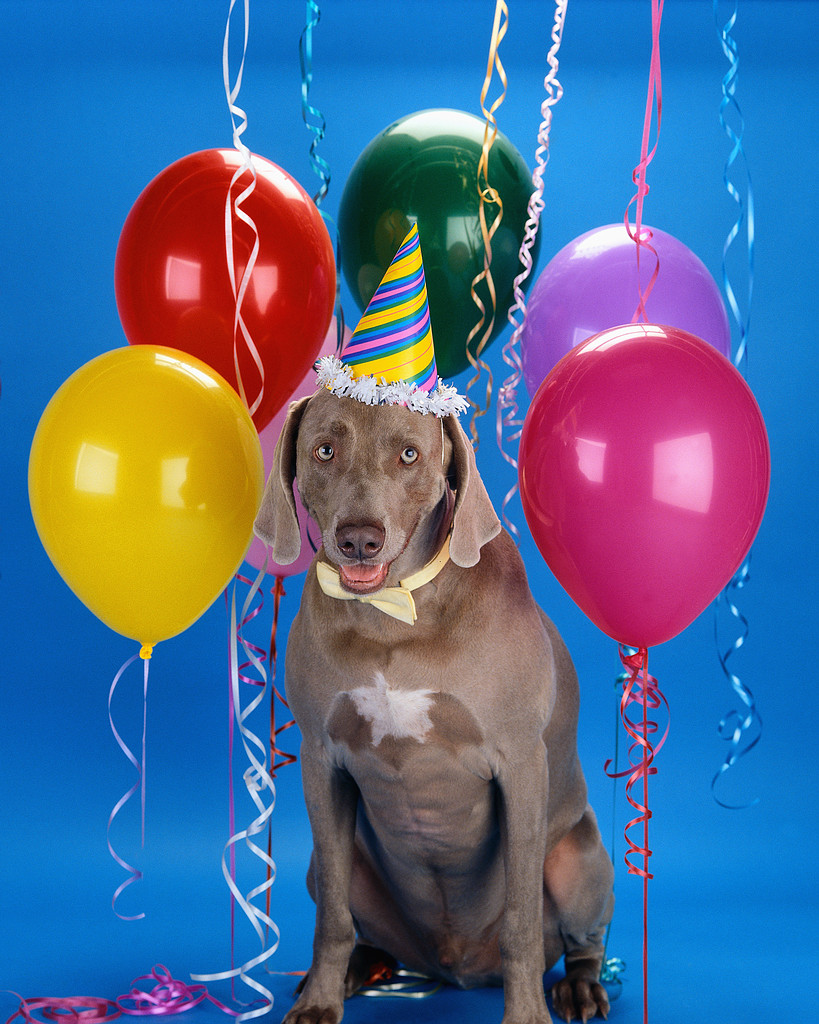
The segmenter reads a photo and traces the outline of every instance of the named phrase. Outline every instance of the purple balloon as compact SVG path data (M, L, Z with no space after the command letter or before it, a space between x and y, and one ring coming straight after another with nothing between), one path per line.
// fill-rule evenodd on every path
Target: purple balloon
M521 352L524 380L531 398L558 360L587 338L609 328L631 323L639 303L636 244L629 236L623 223L603 226L584 233L559 251L540 274L528 298L525 325L521 335ZM731 332L725 306L718 286L701 260L688 248L668 233L643 226L643 230L652 232L650 243L659 256L659 273L645 305L647 322L678 328L705 340L730 360ZM640 248L640 282L645 290L657 262L649 249Z

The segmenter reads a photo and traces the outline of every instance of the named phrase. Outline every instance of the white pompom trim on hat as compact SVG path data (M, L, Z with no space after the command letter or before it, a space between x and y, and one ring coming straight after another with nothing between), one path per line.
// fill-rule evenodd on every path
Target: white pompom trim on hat
M382 377L380 381L370 375L355 377L350 367L346 365L335 355L328 355L320 358L315 365L319 385L340 397L348 397L369 405L387 404L392 405L403 405L412 410L424 414L430 413L440 418L453 414L457 415L467 410L468 402L454 387L438 380L436 388L428 392L422 391L413 383L402 382L389 383Z

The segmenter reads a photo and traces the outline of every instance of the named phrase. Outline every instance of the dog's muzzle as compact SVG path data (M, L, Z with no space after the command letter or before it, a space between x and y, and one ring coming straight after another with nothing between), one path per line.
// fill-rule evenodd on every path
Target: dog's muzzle
M390 616L411 625L417 620L417 612L412 592L434 579L449 560L449 535L436 556L420 570L400 582L399 586L383 588L370 594L356 594L342 587L338 570L324 562L316 562L316 569L319 586L325 595L342 600L352 600L371 605Z

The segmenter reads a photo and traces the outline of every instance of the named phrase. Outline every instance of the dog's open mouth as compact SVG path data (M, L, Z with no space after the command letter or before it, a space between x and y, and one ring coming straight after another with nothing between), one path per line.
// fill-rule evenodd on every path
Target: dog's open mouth
M353 565L340 565L339 570L341 585L347 590L356 594L371 594L383 588L390 566L386 563L374 565L358 563Z

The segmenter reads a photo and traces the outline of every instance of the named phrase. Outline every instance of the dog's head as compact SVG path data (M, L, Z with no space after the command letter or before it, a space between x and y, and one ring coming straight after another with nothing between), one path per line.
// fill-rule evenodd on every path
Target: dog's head
M326 557L341 569L342 583L352 591L371 592L415 572L433 555L452 514L451 494L455 492L449 555L456 564L467 568L478 563L481 547L500 532L500 523L477 471L473 450L455 415L439 418L394 405L372 406L322 390L291 405L276 448L273 465L254 528L257 535L270 545L273 560L283 565L292 563L299 555L301 541L292 487L295 476L301 501L319 527Z

